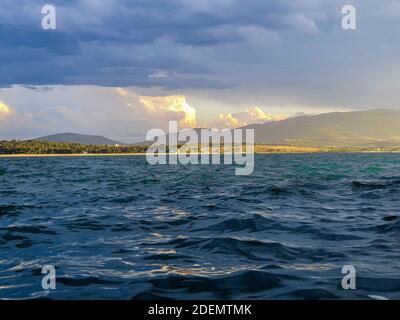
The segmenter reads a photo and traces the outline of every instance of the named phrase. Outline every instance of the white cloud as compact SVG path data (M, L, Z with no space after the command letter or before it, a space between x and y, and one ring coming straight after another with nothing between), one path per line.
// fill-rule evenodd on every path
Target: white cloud
M162 123L164 126L168 120L177 120L181 128L189 128L196 127L197 122L196 117L196 110L191 106L188 103L185 96L181 95L159 96L140 96L126 89L121 88L117 88L116 91L120 96L124 98L128 106L134 110L141 113L141 117L146 117L155 123Z
M282 120L288 117L285 115L273 115L265 113L261 108L257 107L250 107L244 111L237 113L219 114L217 120L213 122L212 126L216 128L235 128L244 126L249 124L258 123L262 123L270 121L277 121Z

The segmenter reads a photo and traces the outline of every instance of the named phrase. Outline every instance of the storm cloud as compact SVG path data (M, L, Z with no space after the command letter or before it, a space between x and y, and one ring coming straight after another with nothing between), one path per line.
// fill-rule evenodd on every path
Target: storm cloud
M393 0L296 0L89 0L51 1L27 0L2 0L0 8L0 89L0 101L9 104L18 116L25 115L24 121L20 120L21 127L30 120L29 113L37 117L36 111L22 105L16 94L23 91L8 89L17 86L33 90L41 90L44 101L55 101L51 108L57 107L58 113L68 119L68 101L56 101L52 98L60 95L59 91L51 91L52 86L75 86L104 87L133 89L138 96L159 97L182 97L195 107L200 123L211 122L218 116L224 121L231 115L240 114L252 106L259 106L267 114L289 114L304 112L398 107L399 76L400 72L398 32L400 28L400 2ZM42 17L41 8L47 4L53 4L57 11L57 30L43 30L41 24ZM353 31L342 30L342 6L353 4L357 11L357 29ZM90 101L96 105L96 97L92 96ZM42 114L46 115L51 111L42 109ZM98 89L87 89L94 94Z

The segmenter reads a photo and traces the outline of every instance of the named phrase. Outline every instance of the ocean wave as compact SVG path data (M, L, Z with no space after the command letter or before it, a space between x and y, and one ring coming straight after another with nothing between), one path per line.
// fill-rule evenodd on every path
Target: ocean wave
M255 174L248 177L238 177L225 167L205 166L149 166L143 157L117 157L110 160L99 158L56 158L2 159L0 194L0 271L2 282L0 298L39 298L70 299L97 298L126 299L197 299L321 299L366 298L370 295L380 295L391 298L400 298L398 258L400 254L398 243L400 233L399 196L400 178L396 172L399 160L398 154L357 155L357 161L349 154L301 155L257 156ZM48 293L40 287L41 265L52 264L57 268L57 290ZM353 264L357 270L357 290L341 290L342 265Z
M152 285L151 288L131 298L134 299L150 299L163 297L174 297L173 292L179 292L184 299L185 294L191 295L210 296L208 298L229 299L238 294L242 294L249 293L254 294L276 288L280 286L281 279L277 276L271 273L253 270L250 270L222 277L213 277L215 278L205 277L175 276L168 276L164 278L150 279L146 282Z

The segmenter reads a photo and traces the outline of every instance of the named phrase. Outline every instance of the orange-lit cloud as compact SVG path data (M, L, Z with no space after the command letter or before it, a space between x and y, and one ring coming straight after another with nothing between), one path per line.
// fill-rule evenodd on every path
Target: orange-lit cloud
M178 121L180 128L193 128L199 125L196 116L196 109L188 104L184 95L158 96L145 96L137 95L128 89L122 88L117 88L115 92L126 101L127 106L138 112L144 119L149 119L155 124L165 123L169 120L174 120ZM235 113L219 114L216 118L202 121L201 126L219 129L232 128L236 128L256 123L261 123L271 121L277 121L289 118L285 115L273 115L265 113L260 107L248 107L245 111Z
M14 113L13 109L4 103L0 102L0 120L5 119L13 115Z
M116 92L126 100L128 106L136 110L143 112L149 116L149 118L155 121L160 120L160 121L177 120L181 128L191 128L196 127L197 122L196 119L196 110L186 102L186 97L182 95L160 96L138 96L126 89L121 88L117 88Z
M183 128L188 127L196 127L196 110L186 102L185 96L177 95L173 95L175 96L156 97L140 96L139 99L140 103L148 110L153 113L156 114L160 112L164 113L169 114L173 117L177 118L181 127Z
M255 123L261 123L271 121L277 121L286 119L288 117L285 115L273 115L265 113L261 108L257 107L250 107L244 111L237 113L219 114L217 120L213 122L213 127L220 128L235 128Z

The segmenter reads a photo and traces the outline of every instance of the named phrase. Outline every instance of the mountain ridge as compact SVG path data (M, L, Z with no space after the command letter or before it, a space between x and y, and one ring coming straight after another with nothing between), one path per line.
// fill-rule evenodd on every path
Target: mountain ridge
M351 147L358 146L362 147L387 146L400 144L400 110L388 109L376 109L365 111L335 112L314 115L306 115L273 122L268 122L261 124L253 124L241 128L244 129L255 129L255 142L259 144L273 144L307 146L314 146Z
M255 129L255 144L309 147L378 147L395 146L400 145L400 110L390 109L374 109L365 111L333 112L314 115L303 115L295 117L291 117L284 120L253 124L242 127L240 129ZM59 133L38 138L33 140L56 142L70 142L83 144L102 145L126 145L126 144L98 135L86 135L74 133ZM144 142L131 144L134 145L150 145L152 142ZM196 132L200 132L201 128L195 128Z
M124 145L124 143L119 142L115 140L110 139L100 135L90 135L69 132L65 133L58 133L41 137L33 139L39 141L58 142L62 142L77 143L85 145Z

